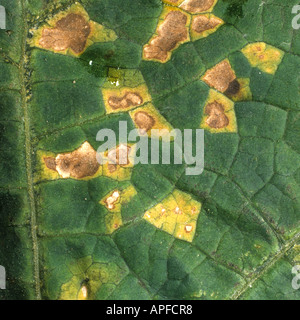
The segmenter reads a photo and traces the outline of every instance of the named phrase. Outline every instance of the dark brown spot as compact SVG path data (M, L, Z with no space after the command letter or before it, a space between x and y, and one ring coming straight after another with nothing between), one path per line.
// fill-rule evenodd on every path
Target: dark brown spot
M213 29L218 26L221 22L220 20L214 17L209 18L205 16L201 15L202 16L198 16L193 20L192 27L193 30L198 33L201 33L205 31Z
M214 0L186 0L179 6L183 9L192 13L198 13L203 12L208 10L213 6L214 2Z
M166 17L164 21L157 30L158 36L153 39L150 43L144 47L144 55L146 59L156 59L162 62L166 61L168 57L168 53L176 47L179 42L183 41L188 39L188 32L186 26L187 20L187 16L181 12L177 11L171 11Z
M96 152L87 141L81 147L73 152L64 154L59 154L56 159L52 158L44 158L45 163L48 168L56 171L64 178L71 178L81 179L86 177L95 175L101 165L97 161L96 156Z
M56 171L56 163L55 158L51 157L47 157L43 159L47 168L51 170Z
M135 114L134 121L138 128L145 132L147 132L151 129L152 129L155 124L155 122L154 118L147 113L143 111L140 111Z
M215 101L214 102L207 105L205 109L205 114L209 116L206 122L210 127L216 129L220 129L228 126L229 124L229 120L224 111L224 106L219 103Z
M203 78L203 79L209 86L213 87L219 91L223 93L229 88L229 86L236 78L235 74L231 67L231 66L228 61L224 60L211 69L207 71Z
M108 101L108 103L112 108L113 109L124 109L128 108L132 106L138 106L142 104L143 102L143 100L141 96L137 93L126 92L124 96L120 98L115 96L110 97Z
M52 49L56 51L63 51L69 48L73 50L77 54L81 53L85 49L87 39L91 31L90 25L82 16L78 14L70 13L65 17L58 21L55 28L44 28L42 32L42 36L39 42L42 48L48 49Z
M229 85L228 88L225 92L226 95L230 97L235 95L240 91L241 87L241 86L237 79L233 80Z

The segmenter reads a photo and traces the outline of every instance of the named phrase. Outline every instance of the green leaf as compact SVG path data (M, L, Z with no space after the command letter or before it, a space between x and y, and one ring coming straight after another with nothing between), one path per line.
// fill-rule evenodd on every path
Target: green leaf
M229 0L201 1L209 6L199 13L187 1L154 0L113 0L2 0L0 4L6 8L6 30L0 30L0 263L6 270L6 290L0 289L0 299L91 299L300 299L300 291L292 287L292 268L300 262L300 145L299 141L300 97L300 31L292 29L292 9L299 1L259 0ZM98 165L91 157L100 145L96 138L98 130L108 128L119 134L119 121L127 121L129 131L139 126L136 116L139 111L145 112L158 128L205 129L205 169L200 176L186 176L185 165ZM125 96L129 92L141 101L137 103ZM90 157L91 166L86 166L82 156ZM71 159L66 169L59 159ZM168 24L168 19L175 19L175 23Z

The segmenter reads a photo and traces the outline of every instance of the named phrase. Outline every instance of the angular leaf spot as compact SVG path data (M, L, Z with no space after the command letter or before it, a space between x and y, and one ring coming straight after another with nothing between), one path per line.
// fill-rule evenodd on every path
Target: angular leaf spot
M145 212L144 219L151 223L156 227L170 234L179 239L191 242L194 238L197 221L201 208L201 204L193 199L191 196L185 193L178 190L175 190L174 192L159 204Z
M262 71L273 75L276 73L277 69L283 58L284 52L274 47L263 42L259 42L255 43L251 43L244 48L243 47L242 52L246 57L249 61L252 66L258 68Z

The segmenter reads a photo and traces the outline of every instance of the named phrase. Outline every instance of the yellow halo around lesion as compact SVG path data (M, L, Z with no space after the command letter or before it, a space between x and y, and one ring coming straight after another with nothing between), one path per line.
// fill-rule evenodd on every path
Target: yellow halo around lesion
M212 133L230 133L237 132L237 121L235 112L234 107L234 102L219 92L211 89L209 93L208 99L206 100L205 105L203 110L203 114L200 126L200 128L210 131ZM209 105L213 105L211 104L216 104L217 106L221 105L223 109L223 112L219 112L219 117L217 111L215 122L218 123L218 120L222 124L226 124L225 126L219 125L212 126L213 122L209 122L211 115L206 112ZM225 121L221 118L228 119Z
M149 94L148 87L144 84L134 88L128 87L124 87L113 89L102 89L102 93L105 106L107 114L125 112L134 109L151 101L151 95ZM119 106L122 106L118 108L118 103L112 104L111 102L112 98L120 101ZM130 98L133 102L129 103L125 100L130 101Z
M224 22L223 20L212 14L212 12L218 0L207 0L197 3L193 0L163 0L164 5L155 32L147 44L143 48L143 59L163 63L168 62L171 58L173 51L177 49L182 44L188 42L197 40L208 36L216 31Z
M71 273L71 278L61 285L59 300L95 300L97 293L101 288L102 286L111 285L117 286L127 274L127 270L123 268L115 262L95 262L92 256L87 256L73 261L68 267Z
M253 43L249 44L242 49L242 52L248 60L252 67L257 67L262 71L266 73L274 75L277 71L278 67L282 60L284 55L284 52L274 47L263 42Z
M97 163L96 152L90 144L86 140L80 147L75 150L71 152L59 153L55 153L50 151L38 150L37 153L37 165L35 178L35 182L46 180L70 179L83 181L87 181L102 176L103 172L103 169L101 165ZM74 167L77 165L81 165L88 160L84 158L85 154L88 156L89 161L93 162L94 168L91 173L87 170L80 175L82 176L76 176L73 171ZM70 170L67 175L63 175L60 168L60 164L58 159L66 156L70 156L69 157L68 161L70 165ZM47 160L50 159L53 163L53 167L47 166ZM83 160L81 162L79 156L81 156Z
M160 130L160 131L164 130L165 135L168 140L168 134L174 129L171 125L156 109L152 104L153 103L149 103L144 106L133 110L129 113L136 128L140 131L141 135L145 135L146 134L150 137L155 138L159 138L161 137L157 136L155 132L151 132L151 130ZM164 140L164 133L161 138Z
M133 166L134 168L134 163L136 151L136 146L135 144L131 144L127 143L129 144L121 144L114 148L99 154L103 161L103 168L102 175L109 178L120 181L129 181L131 178L132 172ZM114 163L114 159L110 158L110 156L109 155L120 147L122 148L126 147L129 149L127 154L128 156L128 163L126 164L119 164L118 162Z
M40 27L36 29L31 29L30 31L33 35L32 39L29 40L29 44L33 47L36 47L65 55L69 55L77 57L81 55L89 46L96 42L105 42L114 41L118 38L115 32L112 30L91 20L88 14L80 3L76 3L67 9L67 10L60 12L53 17L48 20L45 24ZM56 50L52 47L45 47L41 42L43 35L44 30L55 30L58 22L65 18L71 14L76 15L84 19L90 29L89 35L86 37L86 41L83 49L79 52L75 52L75 50L69 47L60 50ZM76 30L73 31L76 32Z
M152 100L152 98L150 94L146 83L142 74L139 70L128 69L109 68L107 78L105 82L102 87L102 94L107 114L114 113L126 112L128 111L144 105Z
M109 211L105 218L106 230L107 234L111 234L121 227L123 223L121 214L122 206L130 202L137 194L137 192L133 186L129 185L124 188L118 188L113 190L104 197L100 202L101 205L105 207Z
M163 3L178 7L184 0L162 0Z
M168 233L181 240L192 242L195 235L197 222L201 209L201 203L193 199L191 195L188 194L176 189L160 203L155 206L147 211L145 213L143 218L157 228L162 230Z

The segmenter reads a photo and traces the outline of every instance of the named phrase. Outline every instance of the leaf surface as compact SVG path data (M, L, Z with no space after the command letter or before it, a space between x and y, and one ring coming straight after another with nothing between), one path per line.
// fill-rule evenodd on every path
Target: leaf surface
M54 0L2 0L7 14L7 30L0 30L0 129L1 133L0 172L0 262L7 270L7 290L0 290L0 299L300 299L300 291L292 288L292 269L299 261L300 157L299 130L300 32L292 29L292 8L298 1L261 0L241 1L229 0L207 1L208 7L194 12L185 1L153 0L113 0ZM200 176L186 176L185 165L135 165L130 163L89 167L90 156L100 146L95 137L100 129L107 128L119 133L119 121L127 121L129 129L205 129L205 170ZM123 151L122 141L117 141L120 148L117 152Z

